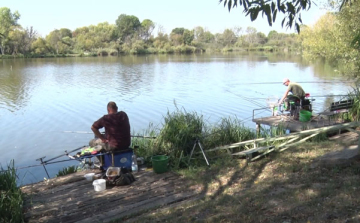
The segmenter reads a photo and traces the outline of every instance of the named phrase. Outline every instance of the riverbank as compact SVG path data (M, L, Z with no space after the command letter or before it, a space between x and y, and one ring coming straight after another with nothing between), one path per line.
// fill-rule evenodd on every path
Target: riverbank
M166 51L153 48L145 49L139 52L135 51L121 51L119 52L114 49L100 49L96 51L90 52L70 53L56 54L52 53L42 54L36 54L34 53L30 54L0 55L0 59L5 59L28 58L50 58L73 57L91 57L106 56L135 55L160 54L165 55L180 54L184 54L221 53L251 52L261 52L272 53L279 54L277 53L286 54L292 54L301 55L301 52L298 50L285 47L265 46L250 47L246 48L232 47L227 47L220 49L216 48L202 49L193 48L186 46L188 47L175 47Z
M360 202L360 184L359 180L360 168L360 162L359 155L344 160L342 154L352 148L357 143L358 137L350 132L339 137L332 137L329 141L308 143L290 148L284 152L271 154L263 159L247 164L245 160L227 157L211 160L211 167L193 167L189 170L182 170L177 173L155 174L150 171L142 171L137 176L137 181L130 186L114 187L103 193L94 191L92 185L83 178L83 173L56 178L49 181L23 187L22 189L26 195L26 215L28 219L35 219L47 222L70 219L72 215L78 220L69 222L80 222L88 220L100 220L104 222L192 222L196 221L217 222L327 222L360 222L360 210L357 204ZM341 162L327 162L329 154L333 154L332 159L337 156ZM62 185L57 182L69 182Z
M186 177L199 185L206 195L203 199L183 205L153 210L143 214L129 219L124 222L166 222L170 221L181 222L254 222L318 222L322 223L335 222L360 222L360 210L357 204L360 202L360 184L359 180L360 168L359 154L351 159L343 159L342 154L351 148L351 144L356 143L357 137L352 134L353 142L348 137L319 143L306 143L300 146L290 148L285 152L273 154L261 160L246 165L246 160L219 160L217 165L207 168L194 170L193 172L183 172ZM326 162L328 156L326 154L337 154L338 162Z

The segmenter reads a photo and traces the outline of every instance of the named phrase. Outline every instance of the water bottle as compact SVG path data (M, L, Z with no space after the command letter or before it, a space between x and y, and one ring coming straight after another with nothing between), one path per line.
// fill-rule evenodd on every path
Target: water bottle
M136 155L134 155L136 154L132 155L132 162L131 169L132 167L132 172L138 172L138 167Z

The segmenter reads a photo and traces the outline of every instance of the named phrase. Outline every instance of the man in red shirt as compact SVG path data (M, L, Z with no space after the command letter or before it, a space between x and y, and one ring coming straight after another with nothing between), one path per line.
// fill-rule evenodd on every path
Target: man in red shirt
M128 149L131 143L130 126L129 120L127 114L122 111L118 112L118 108L115 102L108 102L107 108L108 114L103 116L98 120L94 122L91 128L97 138L90 141L90 146L101 145L102 149L109 151L115 151L124 150ZM99 130L104 127L105 129L105 135L101 134Z

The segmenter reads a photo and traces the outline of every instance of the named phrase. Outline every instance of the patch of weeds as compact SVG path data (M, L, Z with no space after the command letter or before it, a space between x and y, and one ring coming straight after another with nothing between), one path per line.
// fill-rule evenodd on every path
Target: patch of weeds
M5 171L1 166L0 169L0 222L18 223L24 222L23 210L23 195L20 189L17 185L16 180L17 176L15 167L14 166L14 160L12 160L8 166L8 167Z
M56 174L56 177L63 176L77 172L78 169L77 166L68 166L70 167L65 167L61 170L58 171L58 174Z

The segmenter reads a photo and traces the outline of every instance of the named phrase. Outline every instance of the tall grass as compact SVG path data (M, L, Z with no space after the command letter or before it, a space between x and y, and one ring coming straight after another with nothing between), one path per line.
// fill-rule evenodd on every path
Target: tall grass
M170 165L176 168L183 166L187 166L185 156L189 155L193 147L194 143L196 139L201 138L205 123L204 124L203 116L198 114L194 112L189 113L183 108L180 109L176 107L176 109L173 113L168 111L166 116L164 117L164 121L162 129L160 131L158 136L155 141L154 145L159 152L169 155L170 159L169 158Z
M175 112L168 112L164 119L163 124L157 132L155 127L150 125L148 130L144 132L151 136L155 136L157 139L140 138L136 138L132 140L133 146L138 146L136 153L139 156L144 157L146 161L151 161L151 156L161 154L168 155L171 167L176 169L180 167L189 167L188 158L194 145L199 146L195 143L199 139L205 150L216 147L255 138L256 135L254 131L248 128L244 127L240 120L236 118L224 118L217 124L211 126L206 123L203 116L195 112L188 112L183 108L180 109L176 107Z
M360 91L359 87L355 87L354 89L353 87L353 92L348 93L348 98L349 100L353 100L353 104L352 108L349 109L349 113L353 121L359 121L360 119Z
M23 209L23 197L22 193L20 189L17 185L16 180L17 176L15 167L14 166L14 161L12 160L8 166L7 171L0 167L0 222L12 223L17 223L24 222Z
M142 157L145 159L146 163L150 164L151 158L153 155L162 153L158 148L157 143L155 139L158 135L158 131L156 130L156 126L153 125L153 123L150 123L148 127L149 128L145 130L141 133L135 133L132 135L139 136L132 139L132 144L135 149L136 146L135 152L138 157ZM145 137L140 137L143 136Z
M256 137L256 132L251 129L244 126L240 120L236 117L232 118L230 117L226 118L222 118L219 124L209 127L207 136L203 140L204 144L206 148L213 148L219 146L226 145L242 141L253 139Z

